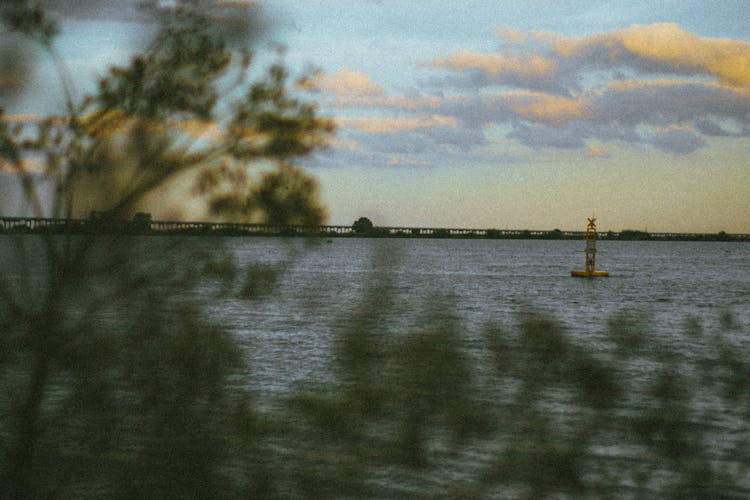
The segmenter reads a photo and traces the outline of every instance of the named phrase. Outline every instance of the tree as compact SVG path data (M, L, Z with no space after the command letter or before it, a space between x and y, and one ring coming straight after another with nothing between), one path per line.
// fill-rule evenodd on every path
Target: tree
M3 240L3 265L12 271L0 277L0 489L10 498L67 497L186 497L197 498L265 496L268 476L255 452L261 427L245 387L246 369L240 343L205 312L212 281L217 295L240 288L236 295L249 303L271 285L269 275L250 267L244 276L218 248L208 254L188 244L156 239L147 241L122 234L76 236L64 233ZM314 180L291 163L322 145L333 131L332 121L318 117L314 105L294 98L286 68L276 63L260 79L248 80L253 52L238 46L237 31L227 31L217 9L231 8L248 17L241 3L182 0L168 3L150 1L145 7L156 33L153 42L127 66L110 68L93 94L78 98L55 47L56 23L38 3L21 0L0 5L2 23L48 53L61 73L65 114L18 125L0 111L0 160L18 182L18 189L33 215L68 218L97 212L104 226L147 210L187 178L214 217L282 223L320 224L324 217ZM17 56L25 56L26 47L19 45Z
M317 207L317 185L312 178L288 164L325 144L334 127L332 121L318 117L314 105L300 101L290 94L288 73L281 64L272 65L262 79L247 81L253 55L248 49L232 50L217 24L224 18L212 15L212 7L186 0L166 9L151 1L146 8L160 26L153 42L145 53L135 56L128 67L114 67L99 81L99 91L77 101L63 69L67 115L63 117L50 116L32 125L11 127L3 120L0 154L17 169L36 216L64 217L87 214L93 210L105 211L113 217L127 218L151 199L164 199L163 192L174 187L175 181L190 177L195 179L195 192L206 199L212 215L234 220L240 219L264 222L271 211L277 219L279 210L312 210L305 215L306 222L321 223L325 213ZM1 11L7 26L39 42L59 63L53 44L55 25L39 7L32 7L26 2L17 2ZM264 197L261 203L252 187L258 178L293 192L296 202L275 207L276 198ZM43 164L43 172L53 181L53 201L39 194L39 179L27 167L34 161ZM279 173L268 173L268 166L275 166Z
M354 233L360 235L367 234L373 231L374 227L373 223L366 217L361 217L352 224L352 229Z

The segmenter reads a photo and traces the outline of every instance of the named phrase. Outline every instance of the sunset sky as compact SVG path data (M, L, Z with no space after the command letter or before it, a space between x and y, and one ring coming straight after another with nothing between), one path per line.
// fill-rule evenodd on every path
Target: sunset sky
M303 162L319 180L332 224L349 224L364 215L378 225L407 226L583 230L588 215L597 214L601 230L641 229L650 231L750 233L750 1L637 0L609 2L599 0L519 1L485 0L276 0L258 5L239 1L223 3L256 9L272 22L271 38L265 43L285 47L282 58L295 73L317 68L320 72L302 92L319 102L321 114L336 118L339 130L330 148ZM115 1L94 13L69 10L60 41L61 53L82 85L91 84L109 63L125 63L141 35ZM36 67L34 93L13 103L13 113L44 113L60 99L44 66Z

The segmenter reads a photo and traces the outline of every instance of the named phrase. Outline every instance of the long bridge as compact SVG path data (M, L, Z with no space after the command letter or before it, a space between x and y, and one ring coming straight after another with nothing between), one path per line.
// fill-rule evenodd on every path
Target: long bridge
M375 227L367 231L358 231L351 226L339 225L324 225L312 226L246 223L191 221L164 221L152 220L148 214L138 214L131 220L120 220L105 218L72 218L0 217L0 234L123 234L229 236L324 236L407 237L512 239L583 239L585 231L493 229L404 227ZM704 233L678 233L630 231L609 232L599 232L599 239L714 241L750 241L750 234Z

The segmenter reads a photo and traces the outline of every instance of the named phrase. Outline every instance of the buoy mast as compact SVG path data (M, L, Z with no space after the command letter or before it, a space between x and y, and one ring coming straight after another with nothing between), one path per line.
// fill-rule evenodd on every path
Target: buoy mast
M585 255L585 270L572 270L571 275L575 277L601 277L608 276L607 271L597 271L595 267L596 255L597 251L596 246L597 237L596 222L596 217L587 218L588 222L586 229L585 238L586 242Z

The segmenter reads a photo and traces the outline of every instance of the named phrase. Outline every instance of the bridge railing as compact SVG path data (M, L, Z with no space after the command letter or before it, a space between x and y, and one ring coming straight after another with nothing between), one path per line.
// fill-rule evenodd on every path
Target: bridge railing
M147 218L124 220L101 218L74 218L0 217L0 234L41 233L93 234L100 233L224 235L229 236L278 235L359 236L458 238L557 239L584 239L585 231L495 229L404 227L395 226L375 227L371 232L357 233L352 226L336 225L308 226L244 223L194 221L160 221ZM729 234L725 233L711 234L626 231L618 232L598 232L599 239L695 240L713 240L750 241L750 234Z

